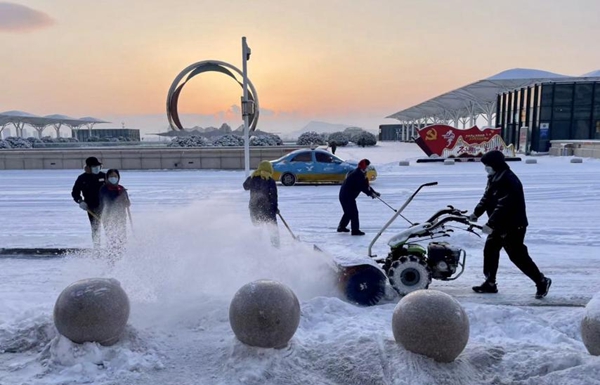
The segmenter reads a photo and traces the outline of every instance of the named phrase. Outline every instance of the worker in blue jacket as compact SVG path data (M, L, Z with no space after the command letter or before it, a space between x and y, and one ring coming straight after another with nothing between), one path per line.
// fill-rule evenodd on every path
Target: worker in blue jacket
M350 232L347 227L350 222L351 225L351 234L357 236L366 234L360 230L358 209L356 203L356 199L361 192L375 199L381 195L369 186L369 182L366 176L368 166L370 165L369 159L362 159L358 164L357 168L349 173L341 186L339 194L339 198L343 211L343 215L339 223L337 230L339 232Z

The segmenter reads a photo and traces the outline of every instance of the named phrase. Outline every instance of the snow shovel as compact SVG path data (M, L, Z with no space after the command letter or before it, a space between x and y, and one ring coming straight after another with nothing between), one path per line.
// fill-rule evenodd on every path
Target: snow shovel
M130 209L128 206L126 209L127 210L127 214L129 221L131 229L131 232L133 236L134 234L134 230L132 218L131 214Z
M87 213L92 216L92 217L98 221L100 221L101 220L99 216L90 210L88 209L86 209Z
M300 241L300 238L295 235L285 220L279 212L277 214L288 231L294 240L299 241ZM313 248L314 250L322 252L322 250L317 246L313 244Z

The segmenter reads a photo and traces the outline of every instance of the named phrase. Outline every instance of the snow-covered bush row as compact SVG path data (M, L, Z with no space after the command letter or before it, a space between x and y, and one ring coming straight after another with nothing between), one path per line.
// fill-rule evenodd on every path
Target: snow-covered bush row
M300 135L297 141L297 145L324 145L327 143L325 138L320 134L311 130Z
M186 137L175 137L166 147L182 147L186 148L195 147L206 147L211 146L212 143L207 139L201 136L190 136Z
M376 136L366 131L364 131L360 133L353 136L350 141L360 146L372 146L376 145L377 141L377 140Z
M26 139L18 137L8 137L3 141L7 142L10 147L10 148L17 149L21 149L32 148L32 143Z
M268 134L264 135L252 136L250 139L250 145L253 146L279 146L283 145L283 141L282 140L278 135L271 134Z
M331 145L334 141L337 146L345 146L349 143L351 138L350 135L343 132L333 132L335 133L331 133L328 137L328 143Z
M219 147L244 146L244 140L241 136L233 134L228 134L216 138L212 141L202 136L176 137L172 139L171 143L168 144L168 147L203 147L214 146ZM250 146L274 146L283 145L283 141L279 136L272 134L268 134L264 135L252 136L250 139Z
M9 149L11 148L10 144L6 141L4 140L0 140L0 149Z
M244 139L241 137L237 135L233 134L229 134L218 137L214 140L212 144L219 147L224 146L244 146Z

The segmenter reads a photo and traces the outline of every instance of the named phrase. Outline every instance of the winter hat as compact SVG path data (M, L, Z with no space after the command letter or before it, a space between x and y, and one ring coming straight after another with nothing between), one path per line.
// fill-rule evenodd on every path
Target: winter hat
M504 154L501 151L495 150L488 152L481 157L481 161L484 165L492 167L496 171L500 170L507 167Z
M85 162L86 164L86 166L91 167L102 165L102 163L95 157L88 157Z
M273 170L273 169L272 165L270 161L261 161L256 171L253 172L252 177L260 176L263 179L267 180L272 178Z
M367 159L362 159L358 164L358 168L364 171L364 169L365 171L370 164L370 161Z

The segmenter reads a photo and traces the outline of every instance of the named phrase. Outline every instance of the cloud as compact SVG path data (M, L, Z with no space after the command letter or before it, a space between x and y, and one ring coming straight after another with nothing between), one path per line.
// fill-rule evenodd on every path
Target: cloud
M54 24L55 22L49 15L43 12L18 4L6 2L0 2L0 33L3 32L24 33L47 27Z

